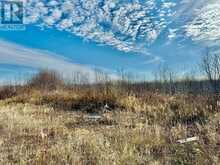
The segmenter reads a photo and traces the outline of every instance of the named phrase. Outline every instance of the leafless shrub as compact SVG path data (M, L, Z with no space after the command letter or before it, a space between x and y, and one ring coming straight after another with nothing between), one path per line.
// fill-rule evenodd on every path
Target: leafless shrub
M31 88L43 89L54 90L58 88L58 87L62 87L64 84L64 82L60 75L54 71L47 70L43 70L41 71L37 74L28 82L28 86Z
M17 90L15 86L9 86L11 85L7 86L0 87L0 100L3 100L17 95L18 91L17 93Z

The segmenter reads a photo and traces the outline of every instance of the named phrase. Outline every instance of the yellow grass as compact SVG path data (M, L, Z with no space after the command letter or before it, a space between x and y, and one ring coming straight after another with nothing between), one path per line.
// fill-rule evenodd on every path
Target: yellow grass
M103 118L96 121L87 119L88 112L83 110L84 106L90 105L80 105L80 109L75 109L74 105L78 104L78 100L89 99L88 104L92 103L91 100L101 102L103 98L96 94L93 96L83 93L64 91L59 91L48 93L44 93L37 91L33 91L28 96L24 94L4 100L0 102L0 164L98 164L102 165L147 164L151 165L170 164L189 164L208 165L220 163L220 111L211 112L207 109L203 109L197 104L184 102L182 96L175 96L155 95L149 98L138 98L133 95L125 96L119 96L115 99L106 99L115 101L116 107L108 111L101 111L100 107L96 107ZM178 144L176 140L195 136L199 136L199 141L192 142L184 144Z

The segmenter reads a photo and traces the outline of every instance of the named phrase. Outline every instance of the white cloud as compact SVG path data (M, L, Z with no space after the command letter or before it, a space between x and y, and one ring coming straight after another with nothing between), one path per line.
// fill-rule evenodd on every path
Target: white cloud
M175 33L179 30L177 29L169 29L168 39L170 40L175 39L177 34Z
M147 47L154 43L160 35L165 30L168 35L167 38L174 40L178 37L191 37L194 41L217 40L220 38L219 28L220 22L220 0L149 0L145 1L139 0L133 0L129 1L123 0L52 0L48 1L36 0L25 0L27 14L26 19L26 23L36 24L41 27L53 27L58 29L67 31L81 37L100 43L108 45L120 50L127 52L137 51L140 52L142 48ZM171 29L177 29L175 32Z
M174 13L172 9L177 4L169 0L154 0L142 1L136 0L129 2L121 0L53 0L48 2L40 0L27 0L26 7L27 12L26 23L34 23L41 26L50 26L61 30L65 30L79 36L104 44L109 45L126 52L133 51L140 47L137 43L145 43L145 45L149 45L155 41L165 27L166 28Z
M220 40L220 0L217 0L213 1L207 1L206 5L196 12L196 17L189 23L185 26L186 28L186 32L187 36L192 38L193 40L198 41L209 41L207 42L213 41Z
M46 51L42 51L28 48L12 43L1 40L0 41L0 65L3 64L16 65L22 67L29 67L35 69L50 69L55 70L62 74L66 77L72 76L73 73L80 73L84 75L88 75L89 81L93 81L95 77L95 71L91 68L90 67L72 63L71 61L67 59L57 55L51 53ZM111 74L109 74L110 77L115 79L118 76Z

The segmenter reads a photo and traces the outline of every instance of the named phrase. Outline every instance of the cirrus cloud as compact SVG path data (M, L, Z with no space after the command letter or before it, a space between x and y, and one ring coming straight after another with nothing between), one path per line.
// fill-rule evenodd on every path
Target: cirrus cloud
M93 82L97 73L96 72L96 68L92 68L88 66L78 64L74 64L73 62L66 58L57 55L47 51L38 50L29 48L16 44L2 40L0 40L0 65L14 65L18 67L22 67L31 68L35 70L43 69L47 69L54 70L62 74L65 78L69 80L69 79L73 78L72 76L77 73L77 74L86 75L89 81ZM102 67L101 69L107 73L109 73L109 78L114 79L118 79L117 75L111 73L106 70L106 72Z

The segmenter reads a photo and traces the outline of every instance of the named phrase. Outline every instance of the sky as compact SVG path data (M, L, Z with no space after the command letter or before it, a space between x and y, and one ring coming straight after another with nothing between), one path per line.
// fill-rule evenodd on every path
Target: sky
M81 72L90 75L91 79L95 76L94 70L98 69L107 73L113 78L117 78L119 70L138 75L139 79L152 79L152 74L157 70L159 65L166 65L180 76L190 72L197 67L202 56L208 48L218 51L220 44L220 0L113 0L22 0L24 4L24 22L25 30L15 31L0 28L0 82L12 81L12 79L21 80L27 75L33 74L44 68L55 70L67 76L74 72Z

